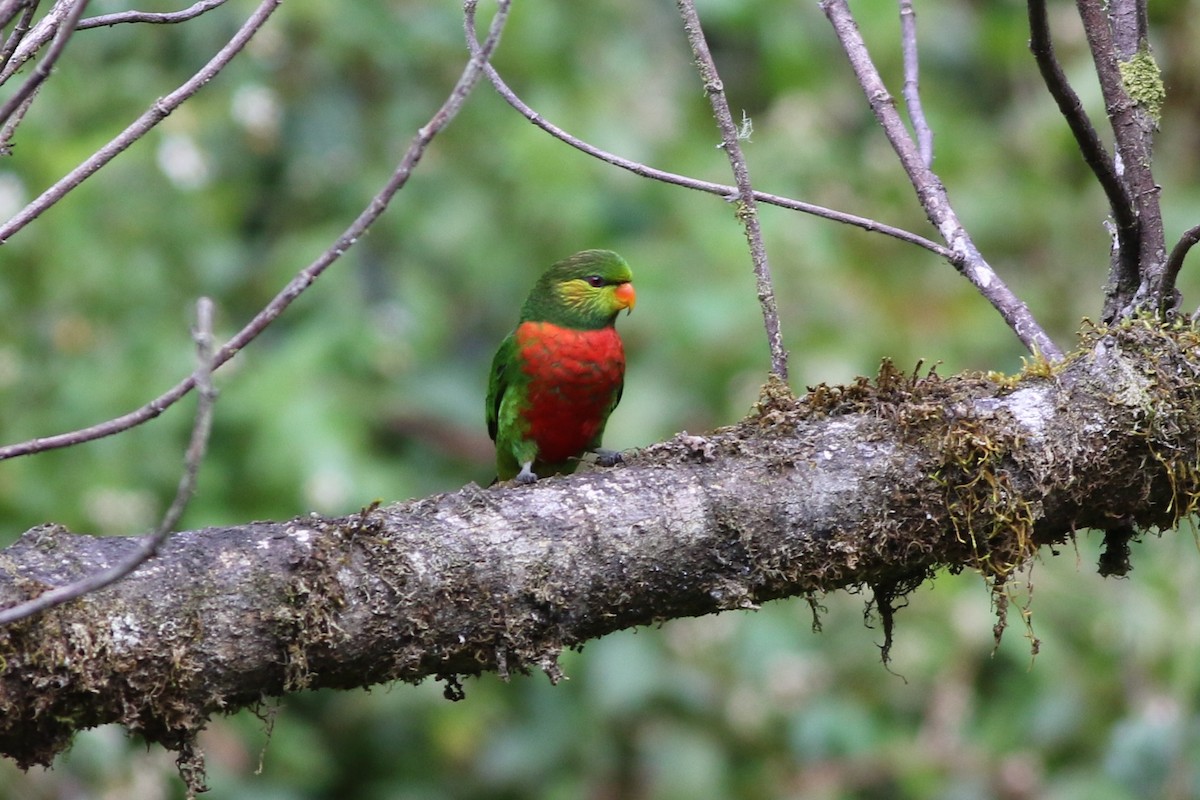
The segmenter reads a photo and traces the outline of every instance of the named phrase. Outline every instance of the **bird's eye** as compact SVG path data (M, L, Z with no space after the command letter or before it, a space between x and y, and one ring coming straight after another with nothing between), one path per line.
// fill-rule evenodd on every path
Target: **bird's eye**
M584 278L585 282L592 287L598 288L604 285L605 281L600 275L589 275Z

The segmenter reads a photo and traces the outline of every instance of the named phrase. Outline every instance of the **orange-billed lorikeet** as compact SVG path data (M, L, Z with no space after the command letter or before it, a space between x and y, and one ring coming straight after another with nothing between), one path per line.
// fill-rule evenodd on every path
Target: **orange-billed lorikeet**
M629 266L617 253L604 250L584 250L554 264L538 279L523 305L517 326L502 342L493 360L486 404L487 431L495 443L498 479L532 483L540 476L572 473L584 451L601 452L602 460L611 465L620 457L599 449L606 422L622 396L625 365L623 346L613 324L620 310L634 308L636 298Z

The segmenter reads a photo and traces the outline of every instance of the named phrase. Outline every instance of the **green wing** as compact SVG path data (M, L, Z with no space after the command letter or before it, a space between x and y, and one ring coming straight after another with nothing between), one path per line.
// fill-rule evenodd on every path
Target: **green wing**
M515 335L511 332L502 342L493 359L489 380L488 391L486 401L486 419L489 435L494 442L497 438L499 421L499 412L504 395L508 387L508 383L506 375L508 365L511 359L515 345Z
M587 449L593 452L600 452L602 439L608 418L618 405L623 395L624 381L624 377L622 373L622 379L614 391L611 401L607 409L604 413L602 422L600 426L592 440L589 444Z

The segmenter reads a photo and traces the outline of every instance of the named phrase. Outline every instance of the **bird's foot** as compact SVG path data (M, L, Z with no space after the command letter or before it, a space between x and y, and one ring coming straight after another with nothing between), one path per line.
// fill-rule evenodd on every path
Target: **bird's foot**
M532 484L538 480L538 476L531 470L531 462L522 465L522 467L515 479L519 484Z
M596 462L599 466L606 467L611 467L623 461L623 457L619 451L601 448L594 451L596 458Z

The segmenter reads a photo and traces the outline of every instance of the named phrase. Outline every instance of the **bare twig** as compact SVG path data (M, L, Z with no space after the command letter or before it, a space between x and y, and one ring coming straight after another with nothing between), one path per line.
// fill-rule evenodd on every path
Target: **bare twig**
M590 156L643 177L727 198L737 198L737 187L702 180L654 168L609 152L578 138L549 121L523 101L501 77L492 65L485 66L486 75L500 96L529 121L558 140ZM790 198L755 190L754 195L756 201L858 227L867 231L880 233L926 249L946 259L952 259L956 256L944 246L911 232L870 219Z
M178 485L176 495L155 532L156 536L165 536L176 527L189 501L194 494L199 468L203 460L212 426L213 410L217 394L211 379L215 344L212 329L213 304L210 298L202 297L197 303L197 325L193 332L193 337L197 347L198 359L197 369L193 374L198 396L197 415L188 449L185 458L185 469Z
M85 181L149 131L213 78L245 47L283 0L264 0L237 32L209 62L177 89L159 100L128 127L77 167L71 170L0 227L0 245Z
M139 23L168 24L186 21L196 17L223 4L227 0L200 0L187 8L179 11L158 13L133 10L102 15L81 20L76 29L80 30L123 23Z
M925 117L920 99L919 82L919 66L917 37L916 14L911 0L899 0L899 9L901 26L904 74L903 94L908 114L918 146L922 161L928 167L932 166L933 154L933 135Z
M677 6L682 17L685 31L722 137L722 144L730 163L737 188L738 217L744 227L751 254L756 281L757 294L762 313L770 351L772 372L783 381L787 381L788 373L787 353L783 343L770 269L761 233L756 203L747 165L741 150L738 130L728 106L721 81L707 44L693 0L677 0Z
M158 100L123 131L45 191L0 227L0 245L143 136L176 108L209 82L238 54L263 25L282 0L264 0L220 51L194 75L172 92Z
M321 275L362 237L370 226L386 209L391 199L407 182L429 144L454 118L482 73L482 68L497 45L509 12L511 0L498 0L498 7L483 46L472 55L459 79L442 105L417 133L388 182L330 247L303 269L248 323L213 355L212 369L216 370L252 341ZM109 436L136 426L156 417L196 386L194 374L145 405L125 415L79 430L0 447L0 460L56 449ZM472 19L477 0L464 0L464 13Z
M49 76L55 63L61 55L69 38L73 35L75 26L86 7L88 0L77 0L68 10L52 40L50 47L26 80L18 88L0 107L0 123L6 122L18 108L25 103Z
M0 156L12 155L13 150L13 138L17 127L24 118L37 96L36 92L27 97L23 102L0 128Z
M1186 231L1173 248L1167 261L1164 271L1164 283L1173 287L1182 268L1183 263L1191 248L1200 241L1200 225L1196 225Z
M5 9L5 13L0 20L0 28L7 26L13 15L20 11L21 17L14 26L0 51L0 70L7 66L18 46L30 29L30 24L38 5L37 0L26 3L17 2Z
M36 6L36 0L3 0L0 3L0 29L5 27L19 14L28 12L31 6Z
M1113 161L1061 67L1053 48L1045 0L1028 0L1028 13L1031 36L1030 48L1046 85L1073 134L1085 162L1096 177L1106 195L1116 227L1117 245L1114 252L1113 289L1119 283L1132 293L1137 286L1140 227L1127 186L1118 175Z
M76 7L73 0L56 0L42 18L21 39L9 62L0 71L0 84L5 82L43 47L61 31L63 21Z
M1157 111L1131 97L1122 73L1122 65L1137 67L1144 74L1158 69L1150 55L1143 0L1076 0L1093 58L1115 139L1118 175L1126 187L1137 222L1138 236L1136 241L1122 242L1119 262L1114 264L1103 316L1108 321L1131 313L1137 305L1149 304L1159 308L1174 306L1174 289L1163 284L1166 257L1164 232L1158 193L1151 169L1153 133L1157 123Z
M195 490L199 469L204 457L211 429L216 395L210 380L213 363L212 302L207 298L201 298L197 304L197 322L193 335L197 347L198 365L192 377L199 389L195 419L185 458L184 468L173 500L155 531L142 539L129 554L110 567L45 592L25 602L0 610L0 625L8 624L106 587L127 576L155 555L174 530Z
M918 150L905 128L892 99L870 57L852 14L845 0L822 0L821 5L845 51L875 115L907 174L929 219L939 230L947 244L960 258L953 262L959 270L996 309L1030 351L1051 360L1060 360L1063 353L1037 322L1028 308L1004 283L979 252L951 206L945 189L940 180L922 161Z

